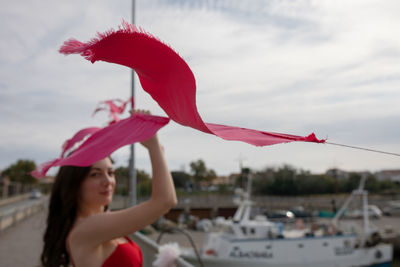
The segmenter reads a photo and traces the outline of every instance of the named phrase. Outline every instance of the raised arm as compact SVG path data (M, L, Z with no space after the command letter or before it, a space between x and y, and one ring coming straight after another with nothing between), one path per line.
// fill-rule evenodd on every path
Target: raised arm
M157 219L166 213L177 204L177 200L174 186L171 175L168 169L164 155L164 150L158 139L157 134L141 144L148 149L152 166L152 193L150 199L145 202L124 210L112 212L108 212L91 216L80 221L71 233L70 238L70 242L74 245L89 247L95 247L107 241L130 234L139 230L152 223Z

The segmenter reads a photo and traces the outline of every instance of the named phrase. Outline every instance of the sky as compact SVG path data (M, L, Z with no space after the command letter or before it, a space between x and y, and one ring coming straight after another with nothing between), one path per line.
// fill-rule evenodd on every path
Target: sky
M205 122L305 136L313 132L320 138L328 138L329 142L400 153L400 15L400 2L396 0L354 0L348 1L314 0L228 0L220 1L136 0L135 23L173 48L188 64L196 77L198 110ZM106 113L92 117L92 113L99 101L114 98L127 99L130 95L131 72L128 68L103 62L93 64L76 55L64 56L58 53L59 46L70 37L87 42L99 32L118 27L122 20L132 21L132 5L130 1L40 0L1 0L0 21L0 170L21 159L31 159L38 164L59 156L62 143L80 129L90 126L105 126L108 118ZM220 176L239 171L240 164L255 170L287 164L316 173L324 172L331 167L351 171L400 169L400 157L330 145L298 142L261 147L225 140L172 122L158 132L166 153L167 162L171 170L190 171L189 162L201 159ZM138 108L147 109L156 115L165 115L162 109L142 90L136 76L135 102ZM135 149L137 168L150 172L149 158L144 148L136 144ZM125 147L112 154L117 166L126 165L129 158L129 149Z

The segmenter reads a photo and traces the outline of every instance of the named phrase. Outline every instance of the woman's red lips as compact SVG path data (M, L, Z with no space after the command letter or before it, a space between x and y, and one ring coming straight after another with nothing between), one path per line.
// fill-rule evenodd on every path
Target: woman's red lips
M108 195L112 193L112 190L108 190L100 192L100 194L104 195Z

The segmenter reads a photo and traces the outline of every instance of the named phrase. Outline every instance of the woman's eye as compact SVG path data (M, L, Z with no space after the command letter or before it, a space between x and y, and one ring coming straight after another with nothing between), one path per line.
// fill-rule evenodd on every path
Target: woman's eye
M109 176L115 176L115 171L109 171L108 175L109 173Z
M93 173L89 176L93 177L97 177L99 174L100 173Z

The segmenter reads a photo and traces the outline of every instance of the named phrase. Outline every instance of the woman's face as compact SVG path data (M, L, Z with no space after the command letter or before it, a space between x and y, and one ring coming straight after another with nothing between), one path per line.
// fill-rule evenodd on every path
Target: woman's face
M108 157L104 159L97 162L92 165L88 175L85 178L81 185L80 190L80 205L92 209L96 209L109 204L112 200L113 195L116 182L111 160Z

